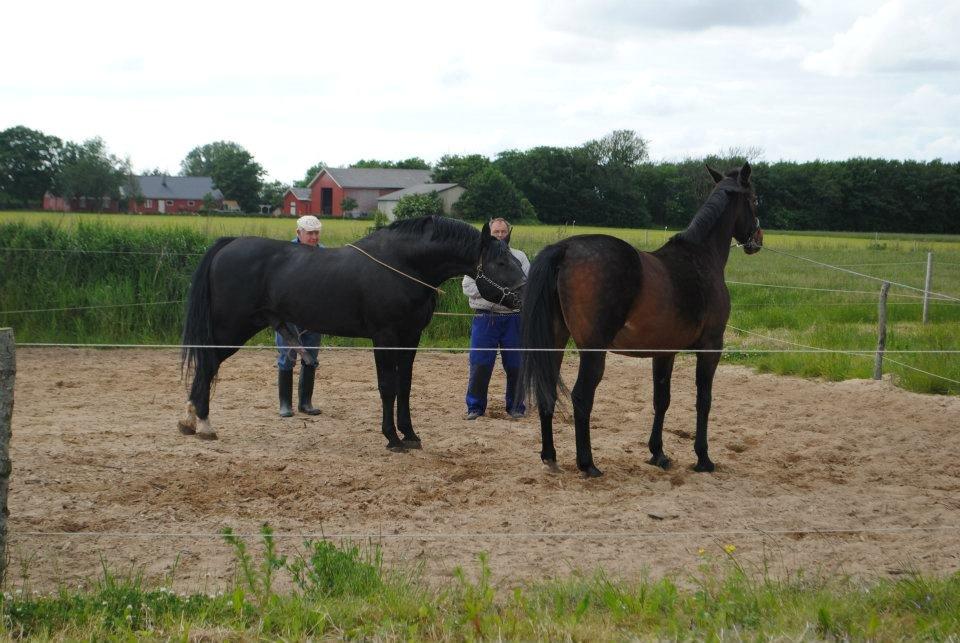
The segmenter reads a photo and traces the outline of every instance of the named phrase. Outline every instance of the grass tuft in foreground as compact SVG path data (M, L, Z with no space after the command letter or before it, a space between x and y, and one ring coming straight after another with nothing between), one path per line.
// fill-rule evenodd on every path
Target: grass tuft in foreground
M350 638L459 640L510 639L614 639L633 638L710 639L773 638L808 639L915 639L956 640L960 633L960 573L940 578L912 574L898 580L878 579L872 582L794 574L784 579L773 578L766 570L747 570L738 562L733 545L723 545L714 556L702 550L700 572L679 582L671 578L618 581L600 571L502 589L493 584L487 557L481 554L475 574L458 568L450 585L428 588L416 571L386 570L378 545L346 543L337 546L325 540L306 541L296 555L279 555L269 526L262 527L259 554L253 554L242 539L227 530L223 536L234 552L238 576L227 592L215 594L177 594L168 587L146 588L139 574L114 575L104 564L103 576L88 590L62 588L53 595L5 594L0 605L0 634L10 638L112 640L137 638L216 639L337 637ZM274 587L281 580L290 588L281 592Z

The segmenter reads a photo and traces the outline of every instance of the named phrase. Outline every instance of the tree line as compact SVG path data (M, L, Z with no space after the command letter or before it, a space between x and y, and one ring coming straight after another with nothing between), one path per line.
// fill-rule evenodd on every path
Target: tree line
M506 150L492 158L482 155L445 155L433 166L417 156L399 161L361 159L350 167L373 168L429 169L435 183L457 183L467 189L455 207L455 215L474 220L496 215L519 221L625 227L663 226L675 229L685 227L712 188L704 163L725 171L750 159L759 200L759 215L765 228L780 229L960 233L960 163L855 158L842 161L758 162L759 150L734 150L705 158L654 162L649 159L648 142L631 130L617 130L599 139L568 147L539 146L526 150ZM131 178L130 162L111 155L100 138L74 144L19 125L0 132L0 208L35 207L47 190L64 197L117 197ZM257 211L260 204L279 205L288 186L307 186L325 165L320 161L307 169L302 179L288 183L263 181L265 170L245 148L231 141L217 141L191 149L181 164L182 175L210 177L227 198L236 199L246 212ZM395 211L399 216L413 216L438 211L440 202L435 196L418 195L400 200Z

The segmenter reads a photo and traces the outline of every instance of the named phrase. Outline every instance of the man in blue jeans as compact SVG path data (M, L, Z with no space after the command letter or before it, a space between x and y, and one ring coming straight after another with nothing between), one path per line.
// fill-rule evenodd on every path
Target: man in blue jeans
M292 404L292 391L293 369L296 363L297 351L289 347L279 333L275 333L276 343L278 351L277 367L278 369L279 413L281 417L290 417L294 415ZM307 365L301 356L301 368L298 389L298 410L308 415L318 415L322 412L311 404L315 380L318 348L307 348L306 352L313 358L313 365ZM317 217L309 215L298 218L296 236L291 242L316 247L324 247L318 243L322 226ZM291 324L287 324L291 331L297 335L302 347L319 347L322 338L322 334L300 329Z
M520 317L519 312L481 298L474 278L465 275L462 284L463 292L467 295L470 307L475 311L471 332L471 341L469 382L466 397L467 412L465 419L474 420L486 413L488 388L496 358L496 349L500 348L501 358L506 375L506 412L515 419L525 416L525 406L520 383L520 373L521 355L519 350L502 350L520 348ZM509 244L511 227L504 218L495 218L489 223L491 235ZM529 272L530 262L522 251L511 248L511 252L520 262L525 276Z

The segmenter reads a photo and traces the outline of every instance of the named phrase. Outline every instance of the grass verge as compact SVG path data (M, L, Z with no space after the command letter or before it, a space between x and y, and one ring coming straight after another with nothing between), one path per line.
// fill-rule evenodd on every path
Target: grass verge
M486 555L480 555L475 571L455 570L451 583L432 588L420 581L417 570L386 569L377 544L333 543L323 540L308 541L294 554L281 556L266 525L254 553L241 538L225 530L224 538L235 554L236 580L226 592L181 594L168 587L147 587L138 573L115 574L105 564L102 576L87 590L62 588L52 595L31 595L21 590L5 594L0 602L0 634L9 638L113 640L146 639L211 640L261 638L295 640L318 637L406 640L564 639L597 640L641 638L702 639L781 638L795 639L950 640L960 635L960 573L942 577L911 574L895 579L860 580L795 573L779 580L765 569L747 570L738 562L733 545L719 546L715 555L702 551L699 572L686 579L613 580L601 570L507 588L494 587ZM274 587L281 579L290 588L280 592Z

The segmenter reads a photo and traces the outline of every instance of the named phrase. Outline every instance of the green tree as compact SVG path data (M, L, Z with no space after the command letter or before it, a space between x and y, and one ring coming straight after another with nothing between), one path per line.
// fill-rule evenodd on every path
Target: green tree
M495 164L515 185L534 207L539 220L550 223L562 223L573 220L584 221L595 219L594 215L600 212L600 199L596 187L597 166L595 160L581 149L543 146L523 152L513 150L499 154Z
M406 219L432 215L443 215L443 203L441 197L434 191L422 194L411 194L401 197L394 208L393 213L396 220Z
M264 171L249 152L237 143L224 141L218 141L194 148L189 152L182 162L181 167L184 174L188 176L211 176L215 186L221 190L225 198L237 200L244 212L254 212L258 210L260 193Z
M395 162L395 168L400 169L433 170L432 169L431 165L423 159L419 157L410 157L410 158Z
M350 165L353 168L374 169L409 169L430 170L432 166L420 157L412 157L399 161L385 161L374 159L362 159Z
M0 205L13 205L19 207L24 207L31 203L38 203L46 192L53 189L60 167L63 143L59 138L21 126L15 126L0 132Z
M482 155L474 154L469 156L449 155L444 155L438 162L432 174L432 182L437 183L455 183L466 187L471 178L491 166L491 160Z
M64 147L61 164L61 170L54 190L66 198L86 199L82 208L92 210L103 210L104 199L119 199L121 195L121 187L127 183L132 172L128 160L122 160L109 153L102 139L94 138L79 144L70 142Z
M344 214L351 213L358 208L358 203L353 197L347 196L341 200L340 204L341 210Z
M635 167L648 159L648 142L639 136L632 130L616 130L600 139L587 142L582 147L600 166Z
M259 199L259 203L263 205L268 205L271 209L282 206L283 196L290 186L278 180L267 183L263 183L260 192Z
M309 168L306 172L303 179L294 182L294 187L308 187L313 180L326 165L322 160Z
M214 197L212 193L208 192L203 195L202 200L202 212L207 213L212 212L217 209L218 205L217 201Z
M495 217L503 217L509 220L517 220L522 217L521 200L523 196L510 179L497 168L491 165L468 179L466 191L456 203L453 209L465 219L487 219Z

